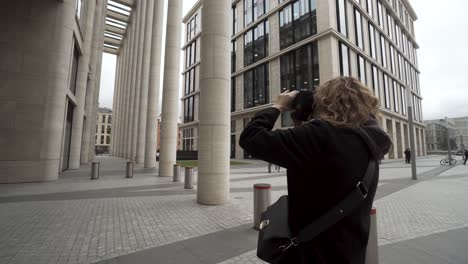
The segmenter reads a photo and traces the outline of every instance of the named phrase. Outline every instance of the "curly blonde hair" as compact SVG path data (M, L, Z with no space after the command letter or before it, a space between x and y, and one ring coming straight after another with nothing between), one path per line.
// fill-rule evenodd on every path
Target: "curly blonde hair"
M380 103L378 98L374 96L371 90L365 86L357 79L350 77L339 77L326 82L317 88L314 95L314 105L315 107L313 117L327 122L337 127L357 128L363 126L368 120L370 115L377 117L379 113L379 109Z

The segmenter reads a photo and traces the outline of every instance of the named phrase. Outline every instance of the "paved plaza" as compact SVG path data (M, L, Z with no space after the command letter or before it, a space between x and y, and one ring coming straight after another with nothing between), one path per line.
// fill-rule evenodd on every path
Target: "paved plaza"
M171 178L155 177L157 170L146 170L136 165L134 179L124 179L125 160L101 156L101 179L93 181L89 179L90 166L84 166L78 170L66 172L58 181L38 183L0 185L0 263L153 263L263 263L255 257L256 233L252 228L253 197L252 185L256 183L269 183L273 186L272 201L287 193L285 171L268 174L266 164L261 162L231 167L231 203L219 206L204 206L196 203L196 190L185 190L182 183L173 183ZM375 204L378 216L378 231L381 263L466 263L468 259L468 204L468 166L443 167L439 166L440 156L429 156L418 160L419 181L415 182L410 179L410 167L400 160L382 161L380 181Z

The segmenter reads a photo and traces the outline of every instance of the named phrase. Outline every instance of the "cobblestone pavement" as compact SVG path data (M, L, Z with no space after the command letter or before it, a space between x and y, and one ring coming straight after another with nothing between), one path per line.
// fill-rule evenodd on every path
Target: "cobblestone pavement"
M102 176L100 180L90 182L88 165L77 171L68 172L57 182L42 183L0 185L0 263L91 263L110 258L160 246L251 223L253 207L252 184L260 182L271 183L275 188L271 195L273 201L286 192L285 172L268 174L264 164L258 163L254 166L233 166L231 178L231 203L220 206L203 206L196 203L194 190L183 190L182 184L172 184L172 179L155 177L155 172L136 166L134 179L123 179L124 160L105 158L102 162ZM379 224L379 244L384 245L468 226L468 207L465 202L468 196L468 166L457 166L434 178L423 179L416 184L407 182L410 177L410 167L400 162L384 162L381 168L382 190L390 188L399 181L398 190L376 201ZM418 173L429 172L437 168L440 157L428 157L419 161ZM227 260L222 263L261 263L255 256L255 250Z

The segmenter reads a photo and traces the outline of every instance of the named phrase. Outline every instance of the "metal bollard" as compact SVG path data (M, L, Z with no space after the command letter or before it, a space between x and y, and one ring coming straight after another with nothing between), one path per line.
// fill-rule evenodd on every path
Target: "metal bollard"
M181 170L180 169L180 165L176 164L174 164L173 171L173 182L180 182L181 180L180 174Z
M366 253L366 264L378 264L379 260L378 250L378 246L377 225L377 220L376 209L372 208L370 215L371 219L370 224L370 228L369 239L367 248Z
M91 173L91 180L98 179L99 179L99 177L100 163L98 162L92 162Z
M128 161L130 162L127 162L126 169L126 178L133 178L133 173L134 163L132 161Z
M254 184L254 228L258 230L260 226L261 218L262 213L266 211L266 209L270 206L271 202L271 185L269 184Z
M184 188L187 189L193 189L193 168L191 167L186 167L185 170L185 183Z

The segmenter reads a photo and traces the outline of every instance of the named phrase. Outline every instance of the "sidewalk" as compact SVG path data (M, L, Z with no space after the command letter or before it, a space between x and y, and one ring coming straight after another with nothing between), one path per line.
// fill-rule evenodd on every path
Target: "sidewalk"
M42 183L0 185L0 263L156 263L239 263L262 263L255 257L256 233L251 227L252 223L253 199L252 184L262 182L273 184L272 201L287 193L285 172L268 174L265 166L231 166L231 203L220 206L203 206L196 203L196 190L183 190L183 183L172 183L172 178L156 178L156 171L135 166L135 178L124 179L124 161L116 158L102 158L101 180L89 181L89 166L69 172L56 182ZM438 166L441 156L422 158L418 163L419 180L415 182L410 179L410 166L397 162L381 164L381 179L375 204L378 211L378 222L381 263L423 263L459 263L468 259L464 252L450 250L467 244L468 236L462 236L468 227L468 207L465 202L468 197L468 166L442 167ZM436 251L438 258L434 257Z

